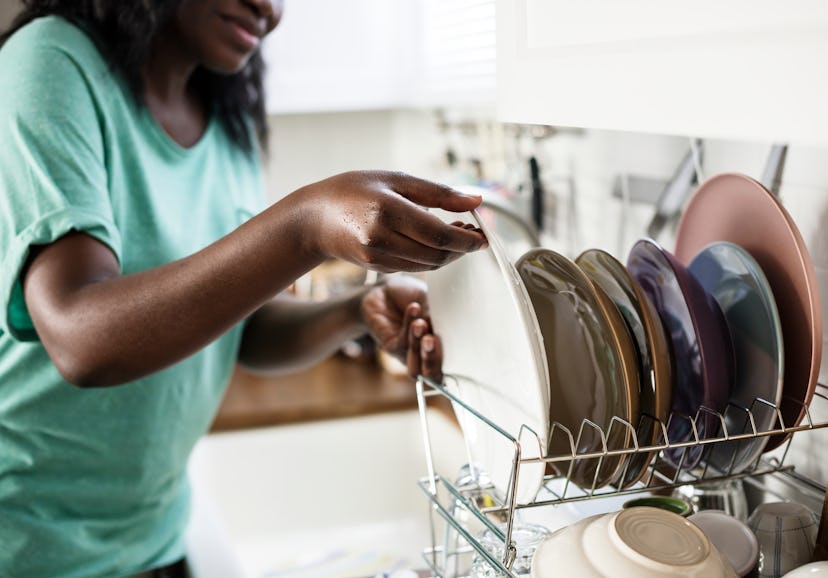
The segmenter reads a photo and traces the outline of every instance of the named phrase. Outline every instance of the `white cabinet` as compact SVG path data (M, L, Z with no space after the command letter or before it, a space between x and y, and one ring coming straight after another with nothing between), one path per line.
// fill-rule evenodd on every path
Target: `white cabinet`
M497 93L499 117L505 121L766 141L828 143L828 3L824 0L698 0L680 2L672 0L577 0L497 0Z
M264 52L268 68L266 83L268 113L275 114L399 108L414 106L442 106L460 104L495 104L495 0L295 0L286 3L284 17L278 29L265 41Z
M264 53L268 68L266 79L268 113L311 112L390 108L405 102L407 98L406 86L413 71L417 35L416 0L351 0L344 2L337 0L296 0L285 3L284 17L278 28L265 42Z
M496 68L495 0L420 0L422 11L422 32L419 71L420 79L414 92L414 104L444 106L453 104L491 106L495 104Z

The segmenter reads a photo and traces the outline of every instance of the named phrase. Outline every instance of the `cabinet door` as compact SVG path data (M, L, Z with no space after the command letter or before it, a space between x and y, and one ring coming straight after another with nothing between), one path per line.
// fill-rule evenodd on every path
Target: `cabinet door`
M626 0L619 2L599 0L497 0L497 65L499 117L506 121L767 141L828 143L828 2L824 0L694 0L690 3L671 0Z
M405 102L408 97L406 88L415 67L417 29L416 0L297 0L286 2L284 17L278 28L265 42L264 53L268 68L266 83L269 114L391 108Z
M422 46L420 60L420 81L415 91L416 104L423 106L475 105L491 107L495 104L495 39L495 0L419 0L422 12Z

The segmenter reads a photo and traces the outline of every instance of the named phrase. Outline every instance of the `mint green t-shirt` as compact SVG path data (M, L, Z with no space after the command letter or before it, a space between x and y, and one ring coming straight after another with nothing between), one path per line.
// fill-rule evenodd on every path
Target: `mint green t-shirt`
M55 16L37 20L17 32L0 51L0 354L0 576L17 578L123 576L171 562L185 554L182 536L188 516L187 460L191 449L210 424L230 376L243 330L239 325L196 354L166 370L123 386L84 390L63 381L37 337L23 299L20 274L31 245L51 243L72 229L83 231L106 244L118 258L123 275L144 270L190 255L231 231L262 208L263 190L258 158L234 145L214 118L198 144L186 150L170 139L104 60L89 37L77 27Z

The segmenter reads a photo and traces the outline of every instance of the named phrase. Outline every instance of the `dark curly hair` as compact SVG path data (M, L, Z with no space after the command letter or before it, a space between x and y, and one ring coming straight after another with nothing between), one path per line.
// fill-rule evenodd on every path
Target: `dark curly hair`
M60 16L88 31L111 66L122 75L138 100L143 102L143 86L141 68L149 53L150 47L157 34L172 18L182 0L23 0L23 8L7 31L0 35L0 47L18 30L36 18L51 15ZM253 150L253 137L248 119L252 120L254 129L262 149L267 149L267 128L263 85L264 63L258 50L240 72L230 75L221 75L199 67L191 78L195 88L216 113L221 124L234 143L249 153Z

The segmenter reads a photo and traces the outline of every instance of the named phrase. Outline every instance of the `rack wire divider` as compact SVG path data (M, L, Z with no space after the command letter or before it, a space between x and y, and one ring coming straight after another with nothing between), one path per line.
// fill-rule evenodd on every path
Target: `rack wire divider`
M620 417L613 417L606 432L595 422L585 419L575 433L561 423L551 423L549 437L558 436L570 449L569 453L539 457L523 457L521 440L534 438L539 451L543 446L540 437L530 426L523 424L515 436L454 394L444 385L420 375L416 384L418 407L426 460L427 476L420 479L417 484L429 499L432 545L423 550L423 559L435 577L448 578L444 568L452 557L472 552L482 557L498 575L515 578L512 568L516 555L513 535L516 512L520 510L660 490L669 490L688 485L737 479L751 479L773 473L794 471L794 465L785 465L794 433L828 427L828 421L814 421L809 405L795 399L785 400L801 407L802 421L794 426L786 426L779 405L758 397L749 407L741 407L731 403L721 412L702 406L694 416L672 413L665 423L652 416L645 416L659 429L655 443L639 443L637 426ZM480 477L461 488L435 470L428 418L428 399L437 396L448 398L456 413L462 412L498 434L513 448L509 480L502 498L482 507L473 497L483 492L491 498L500 492ZM779 456L763 459L761 453L746 467L736 468L736 452L725 472L711 467L708 460L701 460L700 465L689 469L682 467L689 448L698 448L708 453L716 444L731 443L778 435L788 436ZM597 478L606 459L624 459L639 454L654 454L645 473L634 487L600 487ZM535 499L521 504L516 497L521 468L531 464L559 465L569 463L567 468L557 467L558 475L545 475L541 489ZM484 548L461 520L459 513L478 522L504 543L499 557ZM593 482L587 489L572 482L573 467L581 460L597 460ZM452 551L448 544L438 544L435 517L441 518L465 544ZM615 427L626 429L630 443L620 448L609 448L608 440ZM757 425L756 412L760 410L773 412L778 427L763 429ZM682 420L690 434L688 439L671 440L669 432L675 420ZM598 437L600 448L592 451L577 452L585 435ZM735 432L728 431L728 414L743 415L744 426ZM828 403L828 386L817 384L813 403ZM717 424L719 435L700 435L700 420ZM683 450L678 464L669 464L661 454L667 450ZM464 436L468 464L473 468L475 462L468 438ZM621 474L617 479L625 479L631 460L626 459ZM449 505L440 500L441 492L448 496ZM445 380L457 380L458 376L446 375ZM564 483L559 491L552 482ZM543 491L548 497L537 499Z

